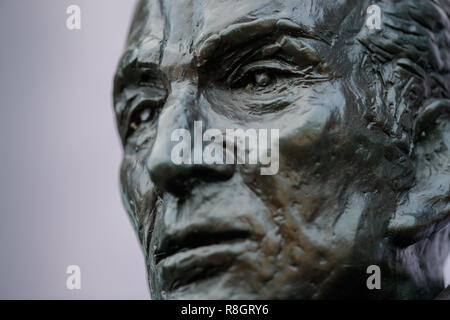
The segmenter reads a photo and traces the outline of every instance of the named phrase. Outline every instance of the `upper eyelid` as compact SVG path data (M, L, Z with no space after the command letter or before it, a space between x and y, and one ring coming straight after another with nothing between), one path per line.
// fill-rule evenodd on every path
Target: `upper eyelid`
M155 106L163 103L167 96L167 90L159 88L151 87L143 87L137 86L134 88L128 88L131 90L136 92L132 96L127 99L126 98L125 107L122 113L127 114L132 113L140 104L145 103L154 104Z
M241 76L235 79L238 73L244 74L252 71L255 69L262 69L260 70L268 69L284 71L294 74L301 75L305 75L306 72L310 71L311 67L301 69L297 66L289 62L287 62L277 59L266 59L247 63L246 65L238 67L227 77L227 82L233 81L232 80L236 81L242 78Z
M220 63L223 67L223 72L229 74L235 70L239 69L244 65L260 60L277 59L281 60L301 68L307 65L316 65L323 62L316 48L313 47L309 41L320 43L315 40L309 39L301 39L297 38L293 39L287 36L276 39L262 39L263 45L262 45L250 54L247 54L249 48L239 48L234 50L225 56L222 56Z
M158 108L164 101L165 99L165 95L153 96L153 97L141 95L142 94L137 94L129 103L127 109L127 120L129 120L132 114L138 110L144 107Z
M284 61L279 59L274 58L272 59L267 59L251 62L239 68L244 70L242 71L245 72L252 71L252 69L274 69L287 70L293 73L301 75L305 73L305 71L309 71L310 67L304 68L303 69L292 63Z
M129 91L134 91L139 90L142 88L146 88L151 87L168 90L165 84L165 79L159 67L153 66L150 69L149 65L142 62L138 63L134 61L118 69L114 81L114 86L113 95L115 101L126 100L126 106L132 98L126 97ZM143 74L148 78L154 79L153 83L148 82L144 84L142 80ZM120 117L124 110L115 106L115 111Z

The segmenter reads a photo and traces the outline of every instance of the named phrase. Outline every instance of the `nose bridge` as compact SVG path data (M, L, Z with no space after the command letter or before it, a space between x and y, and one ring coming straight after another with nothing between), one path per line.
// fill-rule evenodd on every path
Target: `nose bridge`
M194 118L195 108L195 102L197 94L197 89L194 84L188 81L183 81L172 84L170 93L165 104L164 110L159 119L158 125L162 129L167 129L171 130L176 129L190 129L191 123Z
M197 87L190 81L174 83L162 112L159 118L156 139L146 165L153 182L160 190L170 192L176 196L181 197L189 193L196 183L205 182L210 183L229 179L233 175L234 167L229 165L213 164L204 164L202 160L203 147L202 142L203 131L207 125L205 118L197 105L198 101ZM173 149L176 155L180 144L187 147L182 151L183 159L191 159L186 162L171 158ZM183 133L182 142L178 141L180 129ZM172 141L172 133L175 133L175 141ZM195 148L196 142L200 144L200 148ZM206 124L199 127L198 121Z
M158 129L156 138L148 163L171 161L170 160L171 149L176 142L172 142L171 139L172 132L177 129L185 129L190 132L195 118L195 110L196 86L188 81L174 83L172 86L170 95L169 95L158 121Z

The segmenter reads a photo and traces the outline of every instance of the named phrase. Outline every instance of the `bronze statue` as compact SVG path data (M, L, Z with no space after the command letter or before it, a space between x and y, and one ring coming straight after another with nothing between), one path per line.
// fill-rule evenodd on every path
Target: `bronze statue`
M449 219L450 177L450 3L444 0L367 1L363 0L260 0L141 0L137 6L125 50L115 77L114 99L118 128L125 151L120 175L123 201L138 235L146 259L151 297L157 299L327 299L333 298L408 299L436 298L444 289L443 264L450 251ZM172 152L176 142L170 137L177 128L193 133L195 121L203 124L202 131L212 127L224 133L228 129L279 129L279 169L272 175L260 174L261 164L242 164L173 163ZM367 267L377 265L381 273L381 287L372 290L367 287ZM380 28L369 28L367 9L374 4L381 10Z

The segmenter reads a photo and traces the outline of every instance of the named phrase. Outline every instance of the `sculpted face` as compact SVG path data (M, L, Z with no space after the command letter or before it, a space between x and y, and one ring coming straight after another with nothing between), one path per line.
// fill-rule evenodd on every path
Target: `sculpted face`
M384 88L370 55L370 35L364 30L366 3L362 1L233 1L141 1L138 6L125 53L120 63L115 82L115 106L119 130L124 146L121 180L123 199L140 239L146 260L152 298L212 298L216 299L325 298L365 295L369 297L382 296L415 295L419 284L411 280L413 272L392 264L402 265L397 253L403 249L394 242L404 238L397 233L395 221L400 202L407 206L406 196L415 183L416 167L409 150L414 144L414 111L425 98L423 79L397 60L387 61L383 70L385 83L396 83ZM174 164L170 154L177 142L171 141L172 132L178 128L194 132L194 121L201 121L205 130L215 128L225 133L226 129L279 129L279 171L273 175L260 175L260 165ZM386 285L382 292L368 292L366 268L374 263L382 267L383 285L397 279L396 285ZM449 127L442 122L436 135ZM429 290L434 294L437 284Z

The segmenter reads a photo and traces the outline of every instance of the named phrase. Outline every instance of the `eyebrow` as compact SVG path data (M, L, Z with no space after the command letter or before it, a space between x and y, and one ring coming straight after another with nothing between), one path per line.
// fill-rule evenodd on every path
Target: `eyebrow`
M307 26L298 24L289 19L283 18L260 18L252 21L236 23L230 25L221 31L205 37L196 42L195 47L197 67L201 68L210 60L216 58L230 50L239 46L267 36L282 35L287 35L320 41L330 46L332 42ZM115 77L115 94L122 92L116 85L128 85L127 80L129 74L139 70L145 70L151 73L159 68L158 63L140 61L138 57L133 54L135 49L129 48L125 52L119 61L119 65Z
M201 67L206 64L209 60L214 58L221 54L238 46L252 41L256 39L271 35L281 35L285 34L300 37L321 41L330 46L331 42L304 25L298 24L289 19L269 18L261 18L253 21L233 24L227 27L223 30L207 37L203 40L198 41L195 47L197 48L197 67Z
M140 61L138 57L129 58L131 57L124 55L120 58L118 66L116 70L115 78L122 80L122 79L127 77L133 72L139 70L144 70L153 73L158 73L155 71L159 69L158 63L154 62Z
M158 77L159 71L159 65L154 62L150 62L140 61L138 57L132 56L129 53L133 51L133 50L128 49L122 56L119 61L114 78L114 95L119 94L124 88L126 86L133 83L138 84L139 80L135 78L139 75L135 72L143 72L145 71L148 77Z

